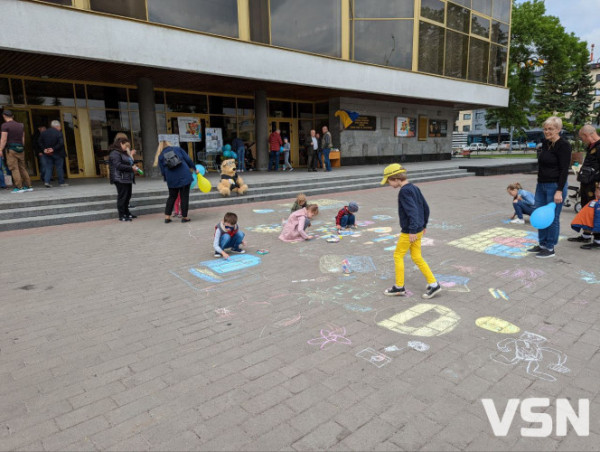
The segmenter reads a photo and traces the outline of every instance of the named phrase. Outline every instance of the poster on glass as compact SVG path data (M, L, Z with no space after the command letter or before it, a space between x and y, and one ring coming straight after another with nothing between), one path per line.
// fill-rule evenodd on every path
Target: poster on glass
M221 128L205 128L206 138L206 153L220 153L222 149L223 145L222 130Z
M429 137L447 137L447 120L431 119L429 121Z
M172 144L171 145L175 146L179 146L179 135L175 134L159 134L158 136L158 140L159 142L163 141L167 141Z
M179 142L198 142L202 141L201 121L199 119L191 117L179 117L177 118L179 130Z
M415 137L416 133L416 119L408 117L396 117L395 126L395 137Z

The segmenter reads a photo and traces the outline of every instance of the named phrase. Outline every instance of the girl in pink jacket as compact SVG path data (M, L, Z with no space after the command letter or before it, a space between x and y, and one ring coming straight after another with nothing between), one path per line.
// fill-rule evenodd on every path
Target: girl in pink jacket
M305 231L307 224L307 219L309 220L318 214L318 207L315 203L291 213L287 220L279 237L279 239L285 242L296 242L315 238L311 235L307 235Z

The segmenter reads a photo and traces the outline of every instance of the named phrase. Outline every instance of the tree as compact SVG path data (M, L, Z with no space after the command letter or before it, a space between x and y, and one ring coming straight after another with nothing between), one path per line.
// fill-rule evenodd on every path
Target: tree
M576 130L590 121L591 115L590 106L594 100L594 82L592 78L589 62L589 55L586 42L579 42L573 50L575 62L571 76L571 101L570 109L571 113L570 122Z

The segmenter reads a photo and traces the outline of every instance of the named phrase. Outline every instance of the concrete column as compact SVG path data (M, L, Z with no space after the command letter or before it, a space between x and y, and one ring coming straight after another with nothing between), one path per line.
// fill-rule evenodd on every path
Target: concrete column
M156 117L155 97L154 94L153 83L150 78L143 77L138 79L137 83L141 131L144 169L146 177L150 178L154 175L158 174L158 169L152 167L158 143L158 137Z
M267 102L266 92L261 90L262 91L255 91L254 99L255 115L256 156L257 162L257 169L261 171L267 171L269 154L268 143L268 125Z

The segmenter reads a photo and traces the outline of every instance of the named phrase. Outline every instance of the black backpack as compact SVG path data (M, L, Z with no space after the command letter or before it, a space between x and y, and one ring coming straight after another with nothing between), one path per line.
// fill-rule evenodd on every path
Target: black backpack
M166 152L165 152L163 157L164 157L165 164L169 169L173 169L180 165L182 162L181 160L174 150L171 149Z

